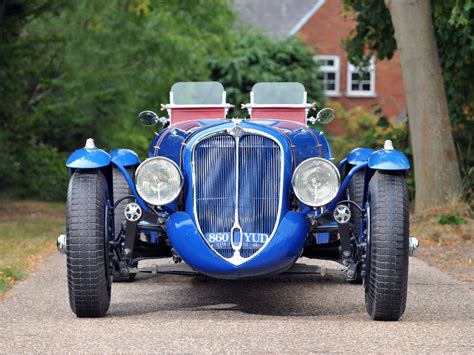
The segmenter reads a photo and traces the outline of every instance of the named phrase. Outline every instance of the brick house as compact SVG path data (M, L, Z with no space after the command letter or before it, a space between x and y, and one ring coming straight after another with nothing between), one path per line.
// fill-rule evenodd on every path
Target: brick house
M344 11L342 0L234 0L233 4L238 15L240 24L248 24L261 29L273 38L280 39L287 36L296 35L310 47L316 50L315 60L319 60L321 64L321 79L325 88L326 96L331 100L338 101L347 109L360 106L369 111L374 111L376 107L381 107L385 115L391 118L404 116L406 108L399 57L397 52L390 61L380 61L372 60L369 70L362 73L348 61L342 42L355 26L355 22L352 18L350 13Z

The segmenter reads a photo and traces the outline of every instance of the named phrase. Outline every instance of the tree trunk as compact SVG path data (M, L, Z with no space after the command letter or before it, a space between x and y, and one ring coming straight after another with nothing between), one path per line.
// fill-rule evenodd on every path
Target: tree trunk
M386 5L389 10L395 31L395 36L400 54L403 80L408 109L411 144L413 150L416 192L415 203L416 211L421 211L426 208L443 204L452 199L456 199L460 197L462 185L450 124L446 98L432 20L431 0L385 0Z

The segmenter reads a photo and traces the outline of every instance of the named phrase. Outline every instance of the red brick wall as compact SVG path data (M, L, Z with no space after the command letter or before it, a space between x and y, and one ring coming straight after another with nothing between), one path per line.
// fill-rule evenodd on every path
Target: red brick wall
M397 117L406 107L405 102L399 58L398 52L390 61L376 61L375 66L375 86L376 98L360 98L348 97L346 94L347 78L347 56L343 48L341 43L349 34L356 24L349 13L344 12L342 0L326 0L325 2L305 25L299 30L299 37L309 46L315 48L317 54L339 55L340 59L340 97L330 97L331 100L339 101L347 110L356 106L360 106L369 111L373 111L375 106L378 104L382 107L384 114L392 118Z

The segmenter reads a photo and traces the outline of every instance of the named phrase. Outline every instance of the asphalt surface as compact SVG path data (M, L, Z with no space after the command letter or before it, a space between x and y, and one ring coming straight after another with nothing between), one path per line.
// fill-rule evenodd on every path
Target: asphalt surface
M226 281L210 279L202 276L139 275L133 284L113 284L111 306L106 317L93 319L77 319L69 309L66 280L66 261L64 256L55 254L26 280L18 283L0 305L0 353L65 352L184 352L189 353L226 352L283 353L334 352L418 352L474 352L474 293L465 285L411 257L408 303L405 314L400 322L376 322L369 319L364 307L364 292L361 286L347 284L340 275L288 275L249 281Z

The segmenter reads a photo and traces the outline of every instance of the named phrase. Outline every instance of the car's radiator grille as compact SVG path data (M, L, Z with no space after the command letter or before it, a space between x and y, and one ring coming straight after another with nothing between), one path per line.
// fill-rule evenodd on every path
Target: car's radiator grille
M196 213L201 230L204 236L215 250L226 258L233 257L234 251L231 246L231 231L235 221L235 216L238 215L238 223L242 229L242 234L234 235L234 243L242 239L240 254L243 258L248 258L261 248L265 239L271 235L278 217L281 171L281 154L279 146L271 139L262 136L250 134L241 136L238 145L238 167L237 163L237 144L234 137L222 134L212 136L198 143L194 150L194 184L196 203ZM239 173L238 194L238 204L236 200L236 173ZM235 210L239 206L237 215Z

